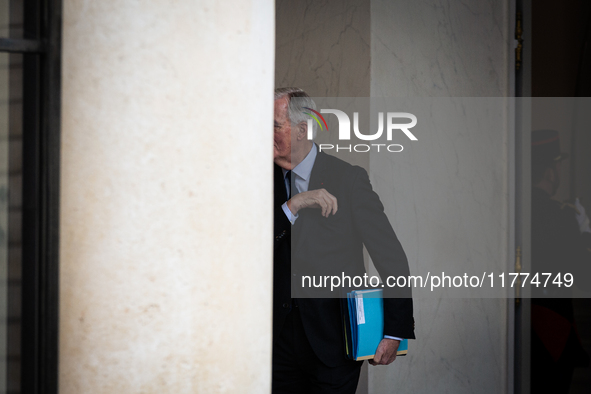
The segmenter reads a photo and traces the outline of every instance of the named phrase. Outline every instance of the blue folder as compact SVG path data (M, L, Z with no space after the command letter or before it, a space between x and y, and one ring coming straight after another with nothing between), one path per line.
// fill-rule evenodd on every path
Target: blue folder
M373 358L380 342L383 338L384 315L382 293L382 289L374 289L370 290L357 290L347 293L346 306L343 304L343 318L345 341L345 349L347 357L359 361ZM404 339L400 344L397 355L406 355L408 348L408 340Z

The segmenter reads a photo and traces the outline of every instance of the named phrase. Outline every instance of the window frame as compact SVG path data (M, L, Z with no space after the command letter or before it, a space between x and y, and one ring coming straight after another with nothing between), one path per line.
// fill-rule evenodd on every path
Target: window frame
M61 51L62 0L24 0L24 36L21 40L0 36L0 52L23 53L23 155L22 252L21 393L58 394L59 336L59 216L60 160Z

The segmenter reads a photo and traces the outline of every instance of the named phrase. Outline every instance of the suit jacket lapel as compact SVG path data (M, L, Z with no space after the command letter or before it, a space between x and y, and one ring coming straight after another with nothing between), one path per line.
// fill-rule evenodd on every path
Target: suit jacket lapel
M287 193L283 176L283 172L279 166L274 165L274 233L275 237L290 237L291 229L291 225L282 209L282 204L286 202L287 198Z
M314 190L319 189L323 187L324 179L323 179L326 166L326 162L325 153L319 151L318 153L312 169L308 190ZM315 149L318 149L317 145Z
M274 189L275 203L282 202L278 204L281 205L287 200L287 193L282 169L278 165L274 164Z

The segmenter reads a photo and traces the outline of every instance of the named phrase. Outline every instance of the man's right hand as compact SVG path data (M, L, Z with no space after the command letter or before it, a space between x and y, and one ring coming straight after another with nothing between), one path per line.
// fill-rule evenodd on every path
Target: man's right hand
M322 216L327 217L332 213L334 215L337 211L338 207L336 198L324 189L319 189L300 193L296 195L287 202L287 205L293 215L296 215L299 210L306 208L320 208Z

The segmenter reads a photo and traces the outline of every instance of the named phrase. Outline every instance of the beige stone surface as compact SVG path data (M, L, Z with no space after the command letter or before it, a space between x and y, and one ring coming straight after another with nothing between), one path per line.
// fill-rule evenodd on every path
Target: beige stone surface
M60 393L262 393L270 391L271 355L272 252L272 119L274 51L274 5L272 1L96 1L68 0L64 1L60 279Z
M387 156L373 153L370 159L371 178L407 254L412 275L458 272L483 272L480 267L495 267L495 272L511 272L514 262L511 241L514 218L510 208L512 183L510 142L514 137L506 109L512 105L508 100L511 71L508 58L514 46L510 33L509 2L477 0L466 2L431 0L419 2L372 0L371 19L371 97L398 97L411 103L414 97L472 97L466 100L452 99L431 100L430 116L419 117L419 125L416 129L418 141L406 145L403 154ZM369 369L369 393L386 393L396 386L396 393L493 393L508 392L512 386L510 374L510 327L508 299L456 299L446 296L436 299L415 297L414 312L417 340L409 342L409 354L387 367ZM455 108L443 113L446 103L454 103ZM422 105L413 105L410 111L421 111ZM429 125L430 119L438 119L438 125ZM484 97L500 97L488 101ZM449 126L458 120L457 127Z
M277 36L276 47L276 71L275 80L277 86L296 86L305 90L313 97L365 97L370 95L370 59L371 55L370 36L370 0L306 1L278 0L276 7Z
M370 0L344 0L328 2L312 2L285 0L277 0L276 5L276 34L275 83L276 87L294 86L302 88L313 98L332 97L368 97L370 93L371 48L370 43ZM331 153L352 164L369 169L369 154L352 153L345 150ZM316 144L328 143L336 137L330 133L318 133L315 139ZM362 142L354 137L354 141Z

